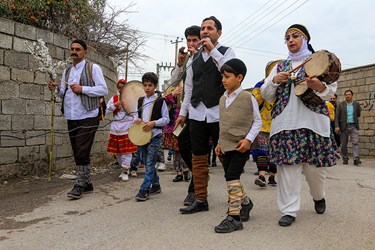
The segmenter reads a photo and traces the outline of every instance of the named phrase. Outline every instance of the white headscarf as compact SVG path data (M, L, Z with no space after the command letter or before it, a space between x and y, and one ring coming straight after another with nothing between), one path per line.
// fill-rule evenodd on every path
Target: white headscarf
M312 53L308 48L308 43L304 36L301 36L302 40L302 45L300 49L297 53L293 53L289 51L288 58L289 59L293 61L303 61L307 59Z

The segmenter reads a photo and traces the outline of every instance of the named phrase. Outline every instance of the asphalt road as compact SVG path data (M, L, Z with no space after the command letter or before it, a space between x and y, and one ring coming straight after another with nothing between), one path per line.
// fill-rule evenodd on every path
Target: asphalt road
M94 193L85 195L81 200L70 201L65 194L72 186L71 181L55 179L51 182L41 179L36 182L25 182L13 184L15 188L11 188L12 182L0 187L3 191L0 196L1 207L0 242L0 249L216 249L375 249L375 160L363 160L362 166L338 165L329 169L326 192L327 210L323 215L316 214L313 207L313 202L308 190L307 182L303 181L301 208L294 224L287 228L280 227L277 223L280 217L276 204L276 187L260 188L254 185L255 163L248 161L241 181L254 203L249 222L244 222L244 230L226 234L217 234L212 229L225 217L226 207L226 187L221 166L210 168L209 197L210 211L189 215L180 214L179 209L186 194L188 182L173 183L174 171L167 171L159 173L161 179L162 193L153 196L145 202L136 202L134 198L143 179L142 174L128 182L122 182L117 178L119 170L94 176Z

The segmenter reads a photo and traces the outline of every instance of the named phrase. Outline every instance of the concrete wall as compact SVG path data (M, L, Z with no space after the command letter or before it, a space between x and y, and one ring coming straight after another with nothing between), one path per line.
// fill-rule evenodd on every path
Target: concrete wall
M48 77L43 73L37 71L38 64L27 50L24 41L33 42L40 38L44 40L49 48L50 54L54 59L63 60L69 56L69 48L71 41L66 37L33 27L0 18L0 152L0 179L17 174L37 174L46 172L48 168L48 155L50 142L51 96L47 84ZM55 129L60 132L55 135L54 158L54 170L59 171L66 168L74 170L74 162L67 132L67 124L60 111L61 105L61 99L57 98L55 108ZM117 80L113 63L107 58L90 48L87 59L100 65L103 71L110 93L106 98L107 102L116 90L115 84ZM92 149L92 164L106 163L110 158L106 151L108 132L108 125L106 121L107 126L100 129L96 135L96 140Z
M344 70L339 78L337 94L340 102L345 100L344 94L345 90L350 89L352 90L354 94L353 99L358 101L361 105L362 109L360 120L360 129L359 133L360 137L360 142L359 146L360 150L360 157L375 158L375 64ZM349 142L350 151L351 149L351 142Z

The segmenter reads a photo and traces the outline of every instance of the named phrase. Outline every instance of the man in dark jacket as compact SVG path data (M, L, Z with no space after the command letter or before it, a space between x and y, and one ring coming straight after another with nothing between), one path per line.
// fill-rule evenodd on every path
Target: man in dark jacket
M346 90L344 94L346 100L342 102L337 106L335 117L335 132L340 133L341 147L341 152L343 159L343 164L348 164L348 160L349 160L347 147L349 136L351 137L352 143L352 149L353 153L354 165L359 165L361 162L359 156L359 119L361 112L361 108L358 102L353 100L353 92L350 90Z

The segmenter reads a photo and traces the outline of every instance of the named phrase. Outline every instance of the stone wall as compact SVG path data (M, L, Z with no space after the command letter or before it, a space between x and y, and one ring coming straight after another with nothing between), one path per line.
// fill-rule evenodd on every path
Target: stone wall
M360 137L360 142L359 146L360 150L360 156L362 157L375 158L375 64L344 70L339 78L337 94L340 102L345 100L344 94L345 90L349 89L353 91L354 94L353 99L360 102L362 110L360 120L360 129L359 133ZM351 151L351 142L349 142L349 147Z
M38 64L27 50L24 41L33 42L40 38L44 40L49 48L50 54L54 59L63 60L69 56L69 48L71 41L66 37L30 26L0 18L0 153L0 179L19 174L39 174L47 172L50 140L51 96L47 84L48 79L45 73L37 72ZM74 169L74 164L68 136L66 121L60 112L61 104L61 99L57 98L55 108L55 115L54 123L56 128L53 159L55 172L64 169ZM94 50L89 48L88 60L99 64L103 71L109 90L107 101L116 91L115 83L117 78L113 64L110 60ZM108 132L108 124L106 121L96 134L96 140L92 149L92 161L94 165L108 162L110 158L106 151Z

